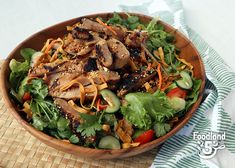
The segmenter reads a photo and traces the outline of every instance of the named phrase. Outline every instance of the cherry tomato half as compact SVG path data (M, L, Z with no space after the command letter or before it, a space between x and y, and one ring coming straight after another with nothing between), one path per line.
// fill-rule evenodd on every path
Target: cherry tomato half
M177 87L172 89L167 93L167 95L169 98L173 97L177 97L185 99L187 95L187 92L186 91L181 89Z
M135 137L134 142L139 142L140 144L144 144L153 140L154 138L155 132L153 130L149 130L144 132L136 138Z
M31 100L31 96L29 92L25 92L22 98L23 102L28 101L26 100Z

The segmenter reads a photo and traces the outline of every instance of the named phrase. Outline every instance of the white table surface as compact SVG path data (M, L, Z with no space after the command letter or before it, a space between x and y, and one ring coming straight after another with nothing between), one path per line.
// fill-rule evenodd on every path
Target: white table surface
M90 0L48 0L41 1L37 0L23 0L19 1L15 0L0 0L0 59L6 58L10 51L19 43L30 35L42 29L59 22L72 18L91 13L109 11L118 11L118 4L126 4L128 1L122 0L111 0L113 1L101 0L98 1ZM230 67L235 71L235 41L234 43L235 35L235 0L228 0L221 2L221 0L183 0L185 11L186 21L188 25L199 33L221 56ZM128 0L129 5L140 4L144 1L138 0Z

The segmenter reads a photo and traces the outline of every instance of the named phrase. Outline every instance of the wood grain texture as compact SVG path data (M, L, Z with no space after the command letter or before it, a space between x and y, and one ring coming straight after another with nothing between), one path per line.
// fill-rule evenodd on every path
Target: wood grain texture
M202 99L202 94L204 89L205 83L205 73L204 66L202 62L201 58L198 52L194 46L189 39L188 39L181 33L169 25L163 22L159 22L165 26L167 32L176 31L175 35L176 39L176 46L182 50L180 56L189 62L194 66L194 74L196 78L202 80L202 84L199 93L199 97L197 101L189 111L185 115L177 125L168 133L162 137L140 146L135 148L124 149L116 150L110 150L94 149L78 146L59 140L47 135L42 132L37 130L30 125L21 115L19 111L17 111L15 103L11 99L9 95L9 84L8 80L9 74L9 63L12 58L19 59L20 55L20 49L27 47L33 48L37 50L41 49L44 43L48 38L52 38L63 37L66 32L66 26L75 24L78 20L84 17L90 18L94 18L99 17L106 19L112 16L112 13L103 13L97 14L84 16L66 21L52 26L41 31L31 36L21 43L14 49L3 63L1 71L0 84L3 96L5 102L12 114L19 123L29 132L34 136L46 144L59 150L78 156L82 156L99 159L108 159L128 157L132 156L148 151L153 148L161 144L181 129L189 120L198 107ZM143 22L148 22L153 18L140 14L132 14L139 16ZM125 13L120 13L121 17L126 17Z

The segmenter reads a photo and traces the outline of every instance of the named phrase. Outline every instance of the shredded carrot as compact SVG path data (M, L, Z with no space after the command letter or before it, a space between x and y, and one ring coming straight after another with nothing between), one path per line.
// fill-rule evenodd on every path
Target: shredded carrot
M130 59L129 58L128 63L131 68L133 72L134 71L138 70L138 69L134 62Z
M165 91L172 83L171 81L167 83L161 90L161 91Z
M150 71L151 69L151 65L153 64L149 63L148 64L148 65L146 69L146 71Z
M111 28L113 27L108 26L108 25L98 18L96 18L96 21L107 28L109 30L115 35L117 35L117 33Z
M162 81L161 66L159 63L157 69L159 79L158 86L159 89L161 89Z

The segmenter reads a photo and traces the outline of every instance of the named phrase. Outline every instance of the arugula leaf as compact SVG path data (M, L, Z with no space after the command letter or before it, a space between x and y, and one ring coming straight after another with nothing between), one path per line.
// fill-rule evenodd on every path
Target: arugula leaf
M107 23L108 24L114 24L112 25L118 24L122 25L123 24L123 20L119 15L118 13L114 12L113 17L108 20Z
M39 99L44 99L48 94L48 88L46 84L45 85L42 79L33 79L30 84L25 85L24 87L25 91L31 92L30 93L34 96L32 97Z
M21 56L24 57L25 60L29 63L30 63L32 56L36 51L34 49L30 48L23 48L25 49L21 49L20 52Z
M128 16L128 18L126 19L120 17L118 13L115 12L112 18L111 18L106 22L107 24L116 25L121 25L129 29L133 30L137 28L139 26L143 29L145 28L144 24L140 21L138 16L128 15L130 14L126 13Z
M137 92L138 93L130 93L125 96L125 100L129 101L127 106L122 106L121 109L122 114L123 114L126 119L137 127L141 129L149 129L151 126L153 121L158 122L163 122L168 119L172 117L173 117L176 112L176 111L171 108L165 93L157 91L157 92L153 94Z
M78 126L77 131L78 132L80 132L82 136L87 136L85 137L94 136L96 133L96 131L100 131L102 129L102 125L97 121L99 121L99 117L95 115L81 114L80 115L83 121L83 123Z
M171 128L170 124L166 123L157 123L154 125L154 129L155 131L156 137L160 137L164 135L171 130Z

